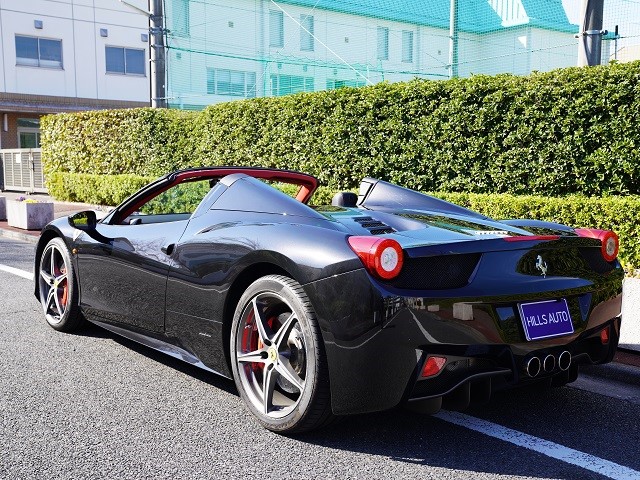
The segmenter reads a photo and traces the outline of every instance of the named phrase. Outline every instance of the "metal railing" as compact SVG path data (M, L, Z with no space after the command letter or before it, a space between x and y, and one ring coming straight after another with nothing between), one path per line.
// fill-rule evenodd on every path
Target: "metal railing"
M41 157L41 149L4 149L0 150L0 162L2 165L2 178L0 178L0 190L21 191L27 193L48 193L45 185Z

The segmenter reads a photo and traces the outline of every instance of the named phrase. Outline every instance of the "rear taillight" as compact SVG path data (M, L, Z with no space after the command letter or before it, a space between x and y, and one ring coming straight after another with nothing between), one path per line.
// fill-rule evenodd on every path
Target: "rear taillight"
M426 378L427 377L431 377L437 375L441 371L444 366L446 362L446 358L438 356L430 356L425 363L422 372L421 376Z
M363 263L366 269L372 274L382 279L388 280L397 277L401 270L403 265L403 251L399 243L393 239L363 236L352 236L348 238L348 242L352 250L356 253Z
M601 242L601 251L603 256L606 261L611 262L617 258L619 247L619 239L616 233L609 230L587 229L575 229L575 231L579 236L599 239Z

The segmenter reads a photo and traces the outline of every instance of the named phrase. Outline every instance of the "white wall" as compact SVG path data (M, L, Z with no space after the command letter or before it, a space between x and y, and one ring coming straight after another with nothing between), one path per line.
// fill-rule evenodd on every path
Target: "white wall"
M2 0L0 7L0 30L2 45L0 92L112 100L149 101L149 68L145 76L115 75L106 73L105 60L105 45L145 49L145 58L149 56L147 44L141 40L141 34L148 31L147 18L115 0L62 0L54 1L32 0ZM16 65L15 34L62 40L63 69ZM143 0L129 1L146 10L147 2ZM34 20L42 20L43 28L38 30L34 26ZM108 38L100 37L100 28L107 28Z

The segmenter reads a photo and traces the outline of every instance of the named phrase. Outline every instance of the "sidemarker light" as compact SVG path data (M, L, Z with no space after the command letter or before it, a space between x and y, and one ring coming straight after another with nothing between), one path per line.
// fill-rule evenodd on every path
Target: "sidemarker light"
M351 248L358 256L367 270L372 274L384 280L389 280L398 276L403 266L403 251L400 245L396 240L385 238L362 236L352 236L348 238L348 242Z
M587 229L575 229L575 231L579 236L599 239L601 242L601 250L603 257L607 262L611 262L616 259L619 251L619 239L616 233L609 230Z
M433 356L429 356L427 360L424 365L421 376L424 378L431 377L437 375L442 369L446 363L446 357Z
M609 343L610 337L609 326L607 326L607 327L600 331L600 339L602 344L605 345Z

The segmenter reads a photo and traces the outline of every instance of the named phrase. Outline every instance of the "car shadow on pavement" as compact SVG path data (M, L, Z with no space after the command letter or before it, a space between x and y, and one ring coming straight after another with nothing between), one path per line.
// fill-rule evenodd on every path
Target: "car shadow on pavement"
M599 475L545 456L452 424L432 416L418 414L399 408L391 411L342 417L325 429L296 436L299 441L339 450L387 457L395 461L459 471L525 476L535 478L606 478ZM519 389L495 393L489 404L468 409L461 413L478 418L638 470L640 466L640 459L629 453L629 445L639 445L640 432L623 427L640 415L640 408L628 402L616 402L607 397L595 395L570 387L542 390Z
M103 339L109 339L121 345L126 348L157 362L191 377L231 394L238 396L238 392L233 381L220 375L205 370L136 342L128 339L91 323L87 322L85 326L74 334L80 336L85 336Z

